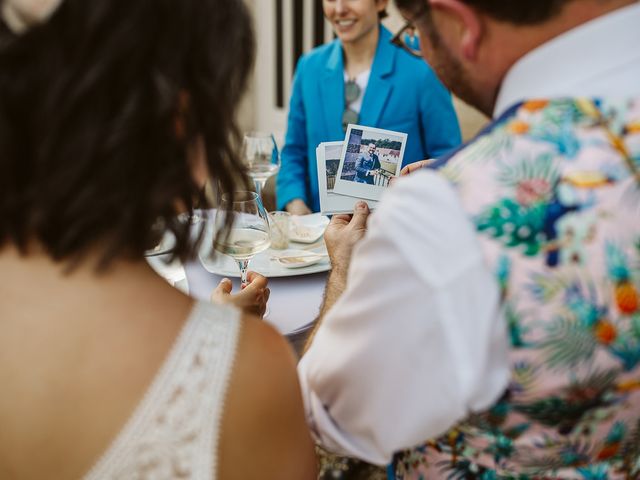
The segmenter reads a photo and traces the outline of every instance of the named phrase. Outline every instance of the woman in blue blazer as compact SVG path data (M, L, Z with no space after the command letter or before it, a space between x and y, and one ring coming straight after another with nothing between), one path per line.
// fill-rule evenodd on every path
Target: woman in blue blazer
M320 142L344 140L343 113L348 106L345 101L345 79L369 73L357 124L408 133L408 137L402 166L423 159L437 157L460 144L460 132L450 95L431 69L423 60L390 43L391 34L379 21L385 14L387 0L323 0L324 15L331 22L338 37L335 41L317 48L300 58L296 70L290 102L287 130L276 187L278 209L287 210L297 215L319 211L319 204L315 149Z

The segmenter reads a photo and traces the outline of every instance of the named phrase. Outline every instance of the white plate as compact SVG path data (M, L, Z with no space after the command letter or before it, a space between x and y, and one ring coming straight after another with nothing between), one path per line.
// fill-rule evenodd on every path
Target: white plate
M298 216L291 216L289 236L290 241L302 243L314 243L320 239L330 221L329 218L318 213L308 215Z
M322 258L312 264L298 268L287 268L271 257L283 255L284 250L277 250L269 249L257 255L250 261L249 270L255 271L267 277L273 278L304 275L328 271L331 267L327 257ZM206 230L199 253L200 260L204 268L211 273L228 277L239 277L240 273L237 263L229 256L215 252L212 258L213 230L210 226ZM322 240L316 248L304 250L308 252L327 253ZM292 243L290 248L298 250L305 245Z
M144 255L147 257L151 257L155 256L164 255L172 252L176 244L176 239L174 235L171 231L167 230L164 233L158 244L153 248L146 251ZM184 223L190 220L192 228L192 232L195 236L197 232L197 228L193 226L200 224L201 221L206 220L208 213L202 210L195 210L192 217L190 217L184 213L179 214L177 218L179 222Z
M170 263L165 262L169 255L165 256L156 255L146 258L148 264L152 267L154 271L172 285L180 290L185 294L189 294L189 289L184 268L179 259L177 259Z
M317 264L327 256L324 254L306 250L288 249L276 253L275 251L272 259L281 266L291 269L297 269L311 266Z
M175 246L176 242L175 237L171 231L166 231L158 244L153 248L145 252L145 256L148 257L163 255L171 252Z

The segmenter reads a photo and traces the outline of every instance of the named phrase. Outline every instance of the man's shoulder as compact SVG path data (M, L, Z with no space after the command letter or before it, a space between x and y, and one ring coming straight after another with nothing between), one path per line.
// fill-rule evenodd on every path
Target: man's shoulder
M568 97L549 99L532 99L516 103L505 109L473 139L457 151L444 156L437 161L438 168L452 163L459 164L468 170L475 165L486 165L492 162L522 162L525 158L534 159L538 157L576 159L580 153L593 147L593 136L594 126L605 111L611 125L617 125L623 136L629 125L637 123L640 110L640 101L636 100L610 102L599 99L575 98Z

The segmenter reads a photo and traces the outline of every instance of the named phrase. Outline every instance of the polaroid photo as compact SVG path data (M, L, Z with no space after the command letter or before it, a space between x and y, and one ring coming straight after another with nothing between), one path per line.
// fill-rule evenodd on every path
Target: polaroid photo
M378 201L385 189L389 186L391 178L399 175L401 167L407 139L407 134L398 132L350 124L347 129L336 180L333 192L341 195L345 195L361 199Z
M316 154L320 207L321 215L329 215L353 212L355 205L359 200L358 198L336 194L333 190L336 182L338 170L340 165L344 142L341 141L337 142L325 142L320 144L316 150ZM367 200L370 209L374 208L377 202L375 201Z

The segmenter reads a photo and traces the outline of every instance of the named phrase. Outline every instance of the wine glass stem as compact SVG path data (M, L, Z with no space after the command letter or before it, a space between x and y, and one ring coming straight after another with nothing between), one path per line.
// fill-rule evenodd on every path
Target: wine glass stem
M266 182L266 180L262 180L254 179L255 189L256 192L259 197L262 198L262 191Z
M246 287L248 283L247 279L247 275L249 263L250 259L245 259L243 260L237 260L241 275L241 288L242 288Z

